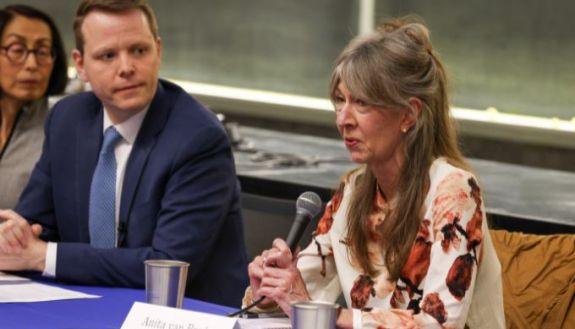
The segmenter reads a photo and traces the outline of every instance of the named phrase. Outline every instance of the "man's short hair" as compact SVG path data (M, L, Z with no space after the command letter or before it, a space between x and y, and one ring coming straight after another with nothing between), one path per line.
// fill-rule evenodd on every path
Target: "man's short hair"
M116 13L124 12L133 9L141 10L145 15L149 25L151 32L155 39L159 37L157 21L153 10L145 0L83 0L77 9L73 27L75 35L76 48L83 54L84 40L81 29L85 18L91 11L100 11Z

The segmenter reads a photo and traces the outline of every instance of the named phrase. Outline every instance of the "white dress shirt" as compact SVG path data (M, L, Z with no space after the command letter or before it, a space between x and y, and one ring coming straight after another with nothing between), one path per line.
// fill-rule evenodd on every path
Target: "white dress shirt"
M125 121L114 126L122 138L115 146L116 168L116 199L115 216L116 228L118 227L121 198L124 177L127 162L133 146L145 116L150 106L146 106L143 110L134 115ZM56 271L57 243L53 242L48 242L47 247L45 269L43 273L44 276L55 277ZM111 120L108 115L107 110L104 110L103 127L102 134L108 127L113 125ZM117 245L117 236L116 243Z

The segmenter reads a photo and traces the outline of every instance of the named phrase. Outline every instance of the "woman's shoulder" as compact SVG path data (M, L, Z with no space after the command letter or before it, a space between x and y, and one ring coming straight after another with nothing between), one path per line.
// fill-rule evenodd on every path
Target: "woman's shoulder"
M442 209L446 207L450 209L454 207L460 209L473 208L477 203L481 203L481 192L476 178L471 172L453 165L449 163L446 159L441 158L434 161L430 169L430 184L428 194L426 198L426 204L432 208Z
M439 186L449 182L453 184L459 184L468 185L468 181L472 180L476 181L474 174L467 170L456 166L452 164L445 158L441 157L433 161L429 171L430 183L431 187L435 186Z

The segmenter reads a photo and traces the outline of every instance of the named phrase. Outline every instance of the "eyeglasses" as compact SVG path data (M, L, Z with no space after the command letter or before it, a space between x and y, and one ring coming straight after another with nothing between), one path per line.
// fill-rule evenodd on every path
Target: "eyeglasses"
M29 49L22 44L18 43L13 43L13 44L0 48L7 58L14 64L21 64L25 62L28 57L30 53L34 54L36 60L39 65L46 65L50 64L54 61L55 57L55 53L51 47L43 46L33 49Z

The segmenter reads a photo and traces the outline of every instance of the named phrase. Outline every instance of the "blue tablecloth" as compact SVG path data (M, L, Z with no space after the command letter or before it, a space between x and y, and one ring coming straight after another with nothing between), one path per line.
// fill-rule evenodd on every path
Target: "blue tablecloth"
M79 286L50 283L59 287L91 294L102 296L101 298L91 299L82 299L27 303L0 303L0 329L119 329L132 306L135 301L145 301L145 291L141 289L129 289L123 288ZM183 308L203 312L222 315L232 312L233 308L217 305L190 299L185 299Z

